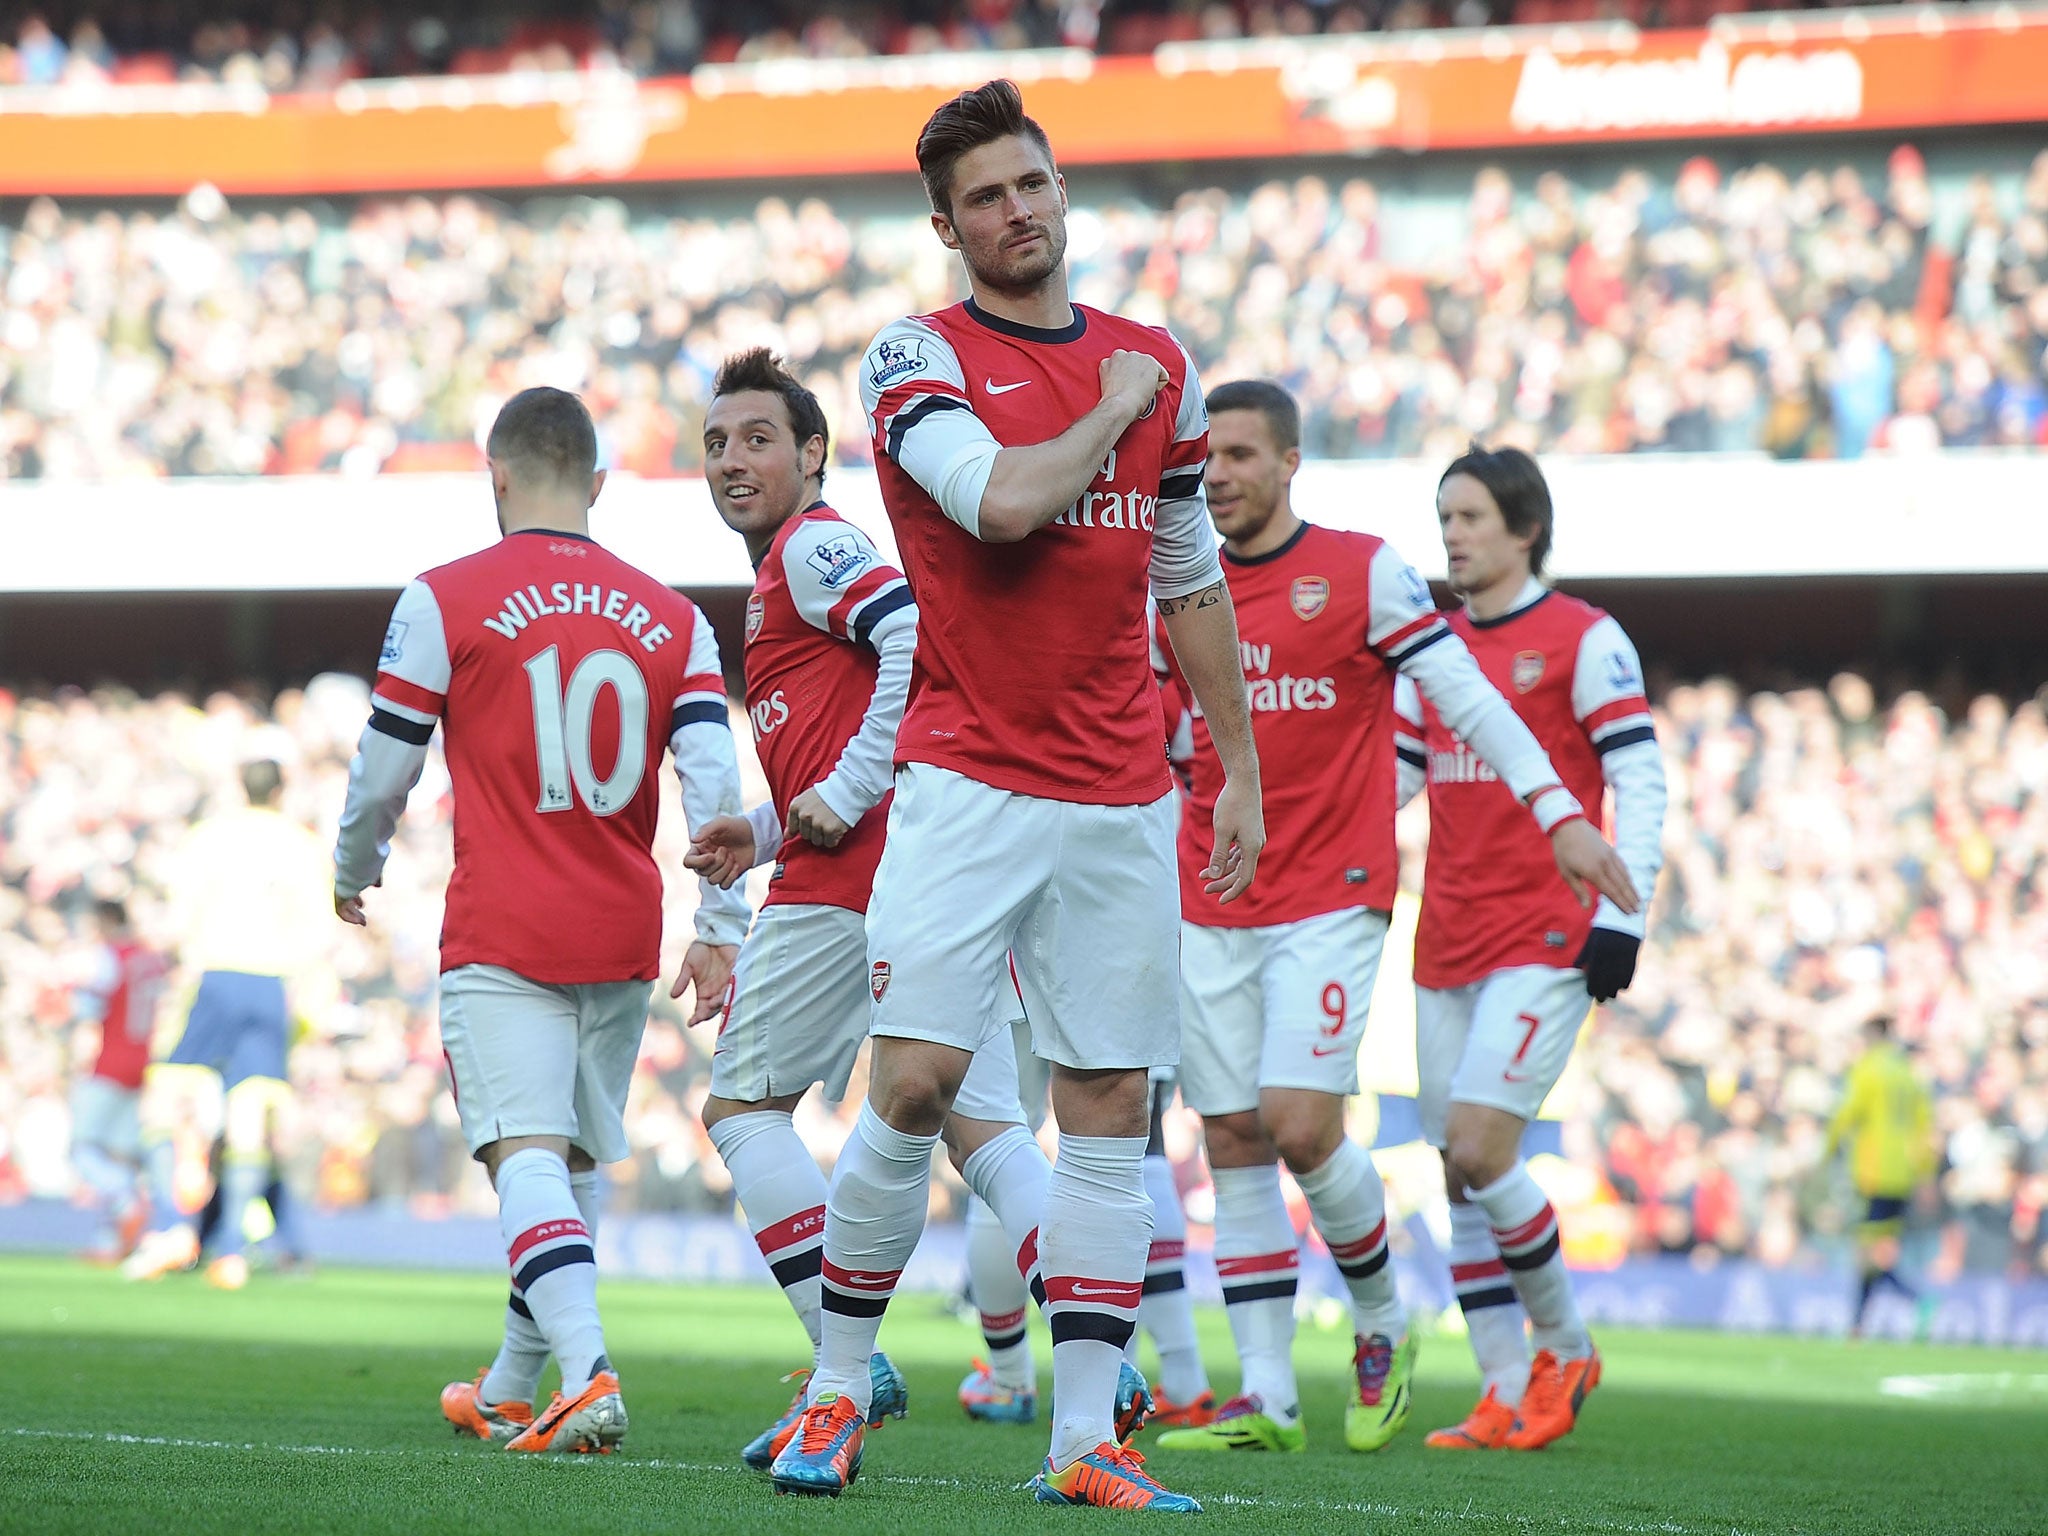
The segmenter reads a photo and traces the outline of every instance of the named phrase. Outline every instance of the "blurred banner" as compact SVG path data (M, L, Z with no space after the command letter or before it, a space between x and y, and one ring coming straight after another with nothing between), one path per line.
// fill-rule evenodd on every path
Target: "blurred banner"
M2021 450L1951 450L1940 454L1784 463L1760 455L1553 456L1545 466L1561 515L1551 568L1560 579L2031 573L2048 571L2043 459ZM497 537L487 479L483 473L0 484L0 529L7 530L0 593L396 591L417 572L474 551ZM754 578L742 542L720 523L701 479L644 479L615 472L591 514L591 533L618 554L678 588L750 587ZM1294 480L1293 505L1315 523L1386 537L1428 576L1442 574L1434 496L1441 465L1404 461L1311 461ZM872 470L833 468L830 500L894 557L895 546Z
M1151 59L1097 58L1083 51L703 67L687 79L642 82L623 74L450 77L346 85L329 94L270 97L259 88L204 85L75 86L0 91L0 195L177 195L204 181L230 194L295 194L761 177L805 178L914 170L912 143L934 104L992 74L1017 77L1067 165L1221 159L2007 124L2048 121L2048 11L1997 6L1724 18L1708 31L1639 32L1627 23L1165 46Z

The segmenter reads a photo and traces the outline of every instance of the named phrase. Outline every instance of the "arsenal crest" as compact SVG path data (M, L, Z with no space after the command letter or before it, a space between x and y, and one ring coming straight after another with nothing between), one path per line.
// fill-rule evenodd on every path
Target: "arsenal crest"
M871 992L875 1002L879 1003L887 991L891 975L890 965L885 961L875 961L871 969Z
M1319 576L1301 577L1293 583L1290 596L1291 606L1298 617L1304 621L1311 620L1323 611L1329 599L1330 586L1327 579Z
M764 600L758 593L749 596L745 613L745 642L750 644L756 639L764 624L765 612Z
M1521 651L1514 656L1511 667L1511 681L1517 692L1526 694L1534 688L1542 678L1545 668L1545 659L1543 653L1536 651Z

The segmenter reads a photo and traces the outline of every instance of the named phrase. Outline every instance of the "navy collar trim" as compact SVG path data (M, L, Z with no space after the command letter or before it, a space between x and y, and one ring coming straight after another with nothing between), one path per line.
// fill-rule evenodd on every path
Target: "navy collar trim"
M1480 619L1467 614L1468 620L1475 629L1489 629L1501 626L1532 611L1552 595L1552 589L1545 589L1541 594L1529 602L1492 618Z
M590 535L537 527L516 530L512 536L529 535L544 536L556 539L566 539L576 542L595 545L596 541Z
M1052 328L1031 326L988 313L971 297L964 301L964 309L970 318L985 328L1016 339L1046 344L1062 344L1080 339L1087 330L1086 313L1078 306L1071 306L1075 317L1067 326Z
M1254 566L1277 561L1295 549L1307 534L1313 525L1303 521L1298 529L1280 546L1263 554L1246 557L1233 554L1226 548L1222 551L1223 557L1230 564L1241 566Z

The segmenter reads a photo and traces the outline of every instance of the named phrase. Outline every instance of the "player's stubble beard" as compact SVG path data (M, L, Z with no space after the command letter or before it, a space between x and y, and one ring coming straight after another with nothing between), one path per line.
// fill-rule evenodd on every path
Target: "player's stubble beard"
M1020 232L1007 229L989 252L979 254L965 251L971 274L978 285L1009 298L1025 297L1041 291L1062 270L1067 242L1063 216L1056 215L1033 225L1031 232L1041 235L1045 242L1039 251L1015 257L1005 255L1004 246Z

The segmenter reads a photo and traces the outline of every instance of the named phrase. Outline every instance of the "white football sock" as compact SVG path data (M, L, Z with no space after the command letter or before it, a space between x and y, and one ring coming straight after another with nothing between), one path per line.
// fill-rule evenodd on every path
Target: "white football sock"
M596 1299L596 1266L592 1237L575 1200L566 1161L551 1152L533 1146L513 1153L499 1165L497 1179L502 1231L507 1244L513 1284L560 1365L563 1395L572 1398L581 1393L599 1370L609 1369Z
M1482 1390L1493 1389L1499 1401L1510 1407L1518 1405L1528 1381L1530 1355L1523 1309L1512 1286L1483 1208L1462 1200L1450 1206L1452 1240L1449 1258L1454 1289L1467 1324L1469 1341L1483 1377Z
M511 1401L532 1403L550 1350L522 1295L515 1288L508 1296L501 1347L479 1389L479 1400L489 1406ZM594 1253L601 1210L601 1186L598 1171L594 1169L570 1172L571 1192L588 1232Z
M1298 1286L1299 1246L1280 1188L1278 1164L1214 1169L1216 1265L1242 1369L1242 1395L1259 1397L1266 1413L1287 1424L1299 1417L1299 1393L1290 1356L1295 1332L1294 1303Z
M865 1415L872 1402L870 1361L883 1314L925 1225L929 1194L931 1153L940 1138L903 1133L886 1124L868 1103L863 1103L855 1130L843 1148L830 1186L823 1248L820 1363L808 1386L813 1401L821 1392L837 1392L854 1401Z
M1035 1389L1035 1367L1027 1324L1030 1294L1017 1264L1016 1254L996 1213L978 1195L970 1198L967 1231L968 1290L978 1311L990 1373L998 1384L1016 1390Z
M1039 1246L1054 1353L1054 1419L1051 1449L1052 1468L1057 1472L1114 1438L1114 1405L1125 1345L1135 1326L1152 1226L1151 1204L1144 1194L1142 1168L1146 1138L1062 1136L1045 1197Z
M1556 1213L1521 1161L1486 1188L1468 1191L1471 1201L1484 1209L1512 1285L1531 1321L1535 1347L1553 1351L1562 1361L1590 1355L1592 1348L1562 1256Z
M1013 1125L998 1133L964 1161L962 1177L1000 1223L1009 1274L1023 1290L1000 1284L997 1276L990 1276L993 1303L976 1302L984 1312L984 1333L991 1350L990 1365L1001 1384L1019 1388L1035 1386L1035 1373L1023 1315L1026 1296L1044 1297L1038 1258L1039 1231L1051 1168L1034 1136L1022 1125ZM1004 1363L995 1359L996 1339L1013 1332L1020 1333L1016 1350ZM998 1324L1016 1313L1015 1328L990 1330L987 1318L993 1313Z
M820 1338L820 1285L827 1192L825 1177L795 1131L789 1111L758 1110L731 1116L711 1127L708 1133L732 1177L736 1197L764 1259L807 1333L815 1360Z
M1384 1184L1367 1150L1345 1137L1330 1158L1312 1172L1295 1175L1316 1225L1344 1277L1352 1298L1355 1328L1361 1338L1382 1334L1398 1343L1407 1325L1388 1252Z
M1169 1160L1162 1154L1148 1154L1144 1161L1144 1182L1155 1220L1138 1319L1140 1328L1152 1337L1160 1359L1159 1392L1171 1402L1184 1405L1194 1402L1211 1389L1196 1338L1192 1301L1185 1287L1184 1266L1186 1219Z

